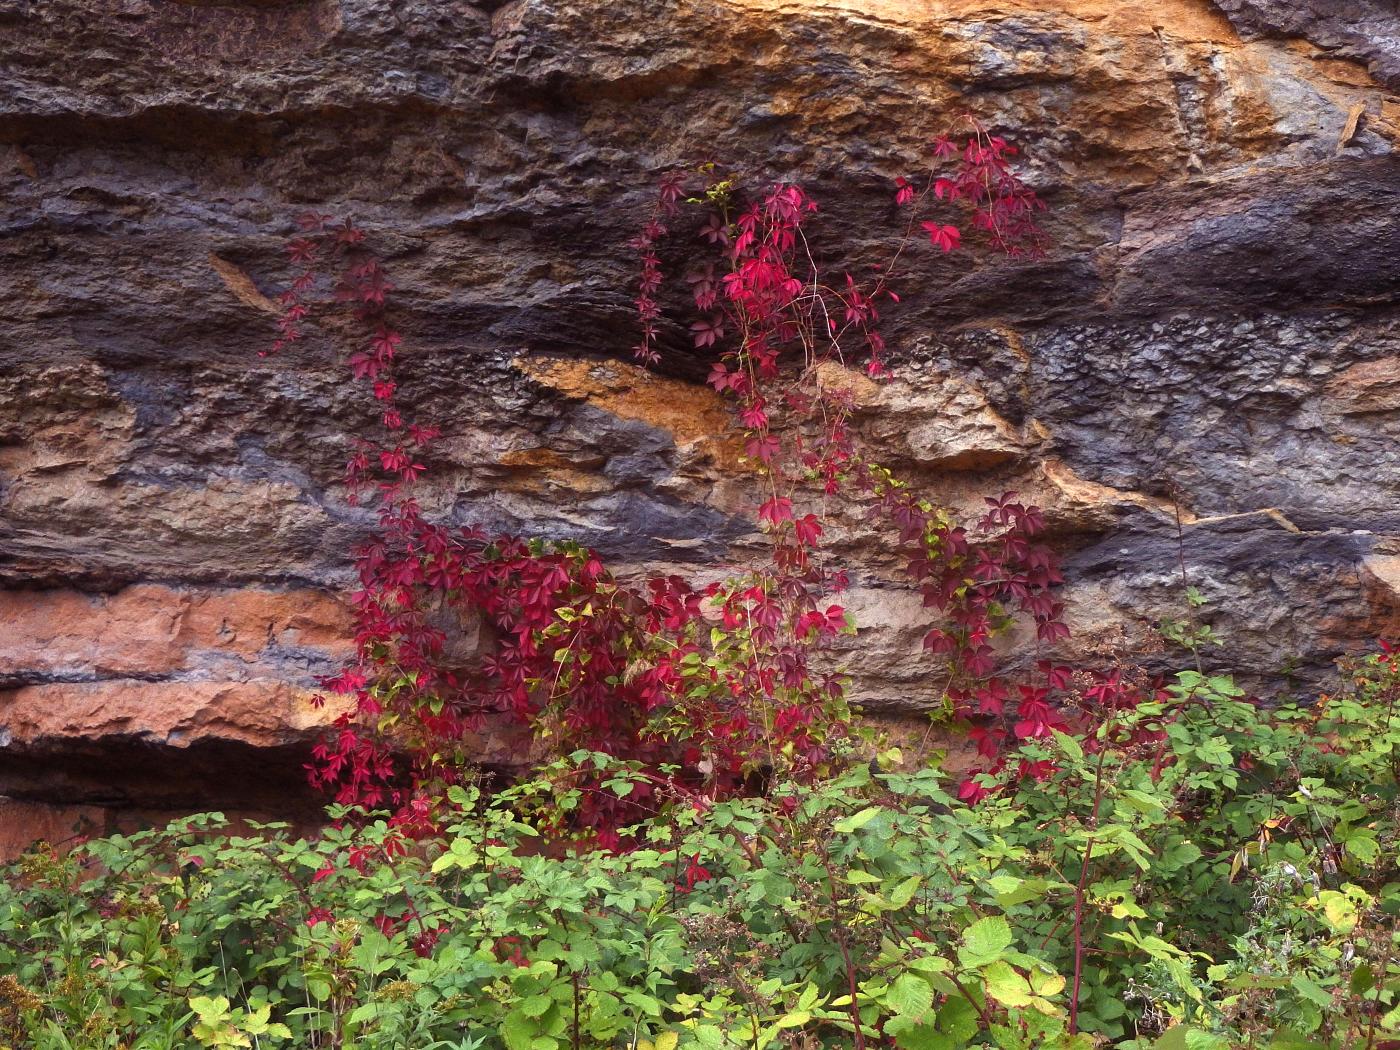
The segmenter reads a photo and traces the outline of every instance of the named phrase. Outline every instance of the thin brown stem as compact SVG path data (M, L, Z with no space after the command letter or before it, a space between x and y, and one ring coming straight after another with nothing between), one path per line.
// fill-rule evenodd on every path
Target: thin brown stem
M1073 916L1073 978L1069 1012L1069 1033L1073 1035L1078 1033L1078 1015L1084 956L1083 933L1085 897L1091 861L1096 839L1091 835L1086 843L1079 876L1075 889ZM1103 796L1103 771L1108 748L1100 747L1096 770L1094 803L1090 819L1090 826L1096 828Z

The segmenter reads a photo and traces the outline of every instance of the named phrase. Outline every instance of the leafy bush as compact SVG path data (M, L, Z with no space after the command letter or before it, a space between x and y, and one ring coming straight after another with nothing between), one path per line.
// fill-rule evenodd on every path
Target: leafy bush
M1378 1047L1400 1036L1400 885L1396 871L1400 672L1393 654L1356 661L1348 688L1315 707L1261 708L1224 679L1183 672L1161 698L1115 714L1082 744L1064 733L1023 744L1018 760L1046 765L972 806L958 798L936 763L905 770L894 752L823 782L782 784L767 798L677 799L632 829L639 847L624 853L571 851L541 840L538 829L552 811L576 809L596 789L623 800L653 776L644 766L581 751L536 779L486 797L476 786L453 787L438 819L445 832L407 848L384 819L300 841L269 825L254 835L229 835L217 814L178 822L163 830L92 841L65 858L41 849L15 865L0 892L0 1028L11 1045L42 1048L235 1046L525 1048L958 1047Z

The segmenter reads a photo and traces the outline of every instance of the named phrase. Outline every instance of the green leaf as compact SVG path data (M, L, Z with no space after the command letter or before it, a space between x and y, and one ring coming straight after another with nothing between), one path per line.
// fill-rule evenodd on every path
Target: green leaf
M970 1041L981 1028L976 1006L964 997L949 998L938 1012L937 1027L959 1043Z
M202 1020L207 1021L221 1019L229 1014L230 1000L224 996L210 997L197 996L189 999L189 1006Z
M1203 856L1201 849L1192 842L1181 841L1163 851L1161 861L1171 870L1176 870L1196 862Z
M1380 846L1375 836L1375 832L1368 829L1358 829L1345 838L1344 844L1346 852L1364 865L1372 865L1380 855Z
M1231 1044L1224 1037L1197 1029L1189 1029L1186 1034L1187 1050L1231 1050Z
M1073 760L1077 762L1082 762L1084 758L1084 752L1079 742L1069 735L1057 730L1052 730L1054 738L1064 752Z
M1303 974L1293 974L1289 982L1293 988L1305 997L1320 1006L1331 1008L1333 1004L1331 993Z
M1034 969L1028 972L1027 978L1035 995L1045 997L1056 995L1063 991L1067 983L1066 978L1052 971Z
M998 875L986 881L994 893L998 904L1004 908L1042 898L1053 884L1043 879L1024 879L1008 875Z
M1003 961L998 961L983 969L983 977L987 993L993 998L1007 1007L1016 1008L1029 1005L1033 998L1026 980L1007 963Z
M471 797L465 789L457 785L451 785L447 791L447 796L450 802L460 807L466 807L470 805L472 801Z
M1269 1046L1269 1050L1334 1050L1329 1045L1310 1038L1295 1031L1285 1029L1274 1034Z
M886 1001L897 1014L919 1022L931 1008L933 1001L933 990L926 981L910 972L899 976L891 985L886 994Z
M988 916L971 925L964 933L962 946L958 949L959 960L967 967L980 967L997 960L1012 945L1013 937L1008 921L1003 916Z
M1206 683L1206 688L1220 696L1227 697L1236 697L1245 695L1244 690L1238 687L1230 675L1210 677Z
M518 1012L512 1010L505 1018L501 1025L500 1032L508 1050L532 1050L534 1040L538 1032L538 1026L530 1019Z
M1353 930L1359 919L1359 912L1356 901L1342 893L1332 890L1325 890L1318 894L1318 899L1322 906L1325 916L1337 933L1347 934Z
M353 1024L360 1024L378 1017L382 1008L382 1004L375 1002L368 1002L357 1007L349 1013L348 1021Z
M1121 792L1121 798L1124 803L1142 815L1155 819L1159 819L1164 816L1164 808L1161 800L1147 792L1136 789L1126 789Z
M913 875L899 883L888 895L888 899L893 908L898 909L905 907L910 903L922 882L922 875Z
M882 881L881 877L860 869L851 869L846 872L845 878L848 883L853 885L868 884L876 884Z
M840 834L850 834L870 823L874 818L880 814L882 807L872 806L863 809L851 816L838 821L833 826L833 830Z
M896 1045L901 1050L955 1050L957 1043L950 1035L941 1032L931 1023L899 1025L900 1017L886 1022L886 1032L894 1036Z

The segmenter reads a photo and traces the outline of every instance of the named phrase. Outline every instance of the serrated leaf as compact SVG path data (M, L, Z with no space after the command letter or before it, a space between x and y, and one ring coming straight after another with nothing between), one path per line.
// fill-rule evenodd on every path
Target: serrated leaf
M1121 800L1131 808L1141 814L1156 819L1162 817L1164 813L1163 806L1159 799L1146 792L1136 789L1126 789L1121 792Z
M1318 896L1326 918L1336 931L1343 934L1349 933L1356 925L1359 918L1358 908L1356 902L1342 893L1332 890L1324 890Z
M983 980L988 995L1007 1007L1017 1008L1029 1005L1033 998L1027 981L1007 963L1003 961L998 961L983 969Z
M1028 976L1029 982L1036 995L1046 997L1057 995L1065 989L1067 982L1065 977L1057 973L1046 973L1042 971L1032 970Z
M448 787L447 794L449 801L458 806L465 807L471 804L472 799L465 789L457 785Z
M908 965L914 971L927 974L947 973L952 967L950 961L940 956L927 956L909 960Z
M933 991L929 984L921 978L911 973L906 973L899 976L891 985L886 994L886 1000L895 1013L919 1022L931 1008L933 1000Z
M695 1027L691 1033L698 1045L709 1050L718 1050L727 1044L723 1030L713 1025L703 1024Z
M226 1015L229 1011L230 1002L225 996L210 997L196 996L188 1000L190 1008L202 1019Z
M374 1002L362 1004L351 1011L348 1018L349 1022L357 1025L377 1018L382 1008L382 1004Z
M998 959L1012 945L1013 937L1008 921L1002 916L987 916L973 924L964 932L962 945L958 950L959 959L966 967L980 967Z
M538 1028L531 1020L518 1012L512 1010L504 1019L500 1028L500 1034L508 1050L531 1050Z
M1043 879L1024 879L1007 875L1000 875L987 880L987 884L992 890L999 905L1003 908L1007 908L1041 898L1053 884Z
M1184 867L1197 861L1203 856L1201 849L1193 843L1182 841L1168 848L1162 855L1162 860L1173 869Z
M1364 865L1369 865L1375 862L1380 853L1380 848L1373 832L1368 830L1355 833L1347 837L1344 844L1346 852Z
M902 1019L894 1018L885 1024L887 1033L894 1036L896 1046L901 1050L954 1050L957 1045L952 1037L940 1031L931 1023L907 1024L892 1032L889 1027Z

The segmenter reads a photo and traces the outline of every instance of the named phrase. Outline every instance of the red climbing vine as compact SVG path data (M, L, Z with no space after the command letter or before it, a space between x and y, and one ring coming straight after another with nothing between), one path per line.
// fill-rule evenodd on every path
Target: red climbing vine
M636 302L643 334L634 355L647 364L658 360L663 272L659 249L688 205L702 212L686 279L697 317L689 326L695 348L719 350L708 382L731 399L764 495L756 515L773 542L773 563L766 574L802 617L815 617L822 592L840 592L848 582L845 569L826 569L819 546L838 494L860 503L906 555L907 570L940 621L928 630L923 646L947 659L952 713L970 719L989 772L1001 772L1007 743L1070 728L1061 701L1069 697L1070 671L1045 659L1038 661L1035 681L1013 683L998 674L992 639L1022 616L1034 623L1036 642L1049 647L1069 634L1054 589L1062 580L1051 551L1036 539L1045 530L1042 513L1007 493L987 500L989 511L969 528L913 491L865 454L850 425L855 398L850 370L859 363L871 380L887 377L886 344L879 328L880 309L899 302L900 267L920 232L939 253L952 253L964 245L961 215L992 249L1014 256L1039 256L1045 243L1034 217L1043 205L1010 168L1015 149L973 120L961 145L944 136L931 145L928 169L919 176L895 178L894 201L907 215L887 261L863 281L846 272L835 283L819 270L806 235L818 207L798 186L779 185L751 204L740 203L736 179L705 166L688 182L675 174L662 181L653 217L633 244L642 262ZM963 797L975 800L988 791L973 774L960 785ZM1042 776L1047 770L1028 765L1017 772ZM795 660L805 659L810 646L798 645Z
M314 754L312 777L346 803L394 807L405 830L431 822L431 802L470 765L466 739L490 719L530 727L538 739L637 761L646 774L627 794L587 790L578 826L598 829L601 844L617 846L617 828L657 804L657 795L703 800L746 788L765 775L812 778L842 762L854 736L842 676L822 651L853 626L839 598L850 580L823 547L844 506L862 506L905 560L933 615L924 647L948 659L947 695L956 715L969 718L990 771L1001 772L1007 743L1070 727L1070 670L1043 658L1029 682L1001 676L991 639L1021 618L1034 624L1037 644L1049 646L1065 637L1055 558L1039 540L1044 518L1010 493L991 499L981 520L964 526L868 457L852 428L854 365L876 380L889 374L879 312L895 304L910 250L923 238L939 254L965 250L967 226L995 251L1036 256L1044 246L1034 215L1043 206L1011 169L1014 148L973 121L963 142L939 138L920 177L895 179L894 198L904 217L888 261L864 277L823 275L809 244L819 207L798 185L780 184L750 198L742 181L711 166L662 178L654 214L631 244L639 258L637 360L655 365L669 325L663 256L679 246L693 318L681 322L696 349L714 356L708 383L731 400L758 491L754 521L771 543L772 559L700 590L672 575L626 584L610 574L596 553L574 543L489 534L478 528L449 528L426 519L415 497L440 431L410 420L398 400L395 370L403 339L391 321L392 285L359 226L318 213L305 216L287 251L299 270L285 295L277 351L299 340L324 283L363 333L347 368L379 404L381 440L359 439L344 471L350 500L377 508L377 533L356 555L356 660L324 685L355 700ZM448 642L452 625L479 624L483 651L463 659ZM989 788L971 775L960 789L973 800Z

